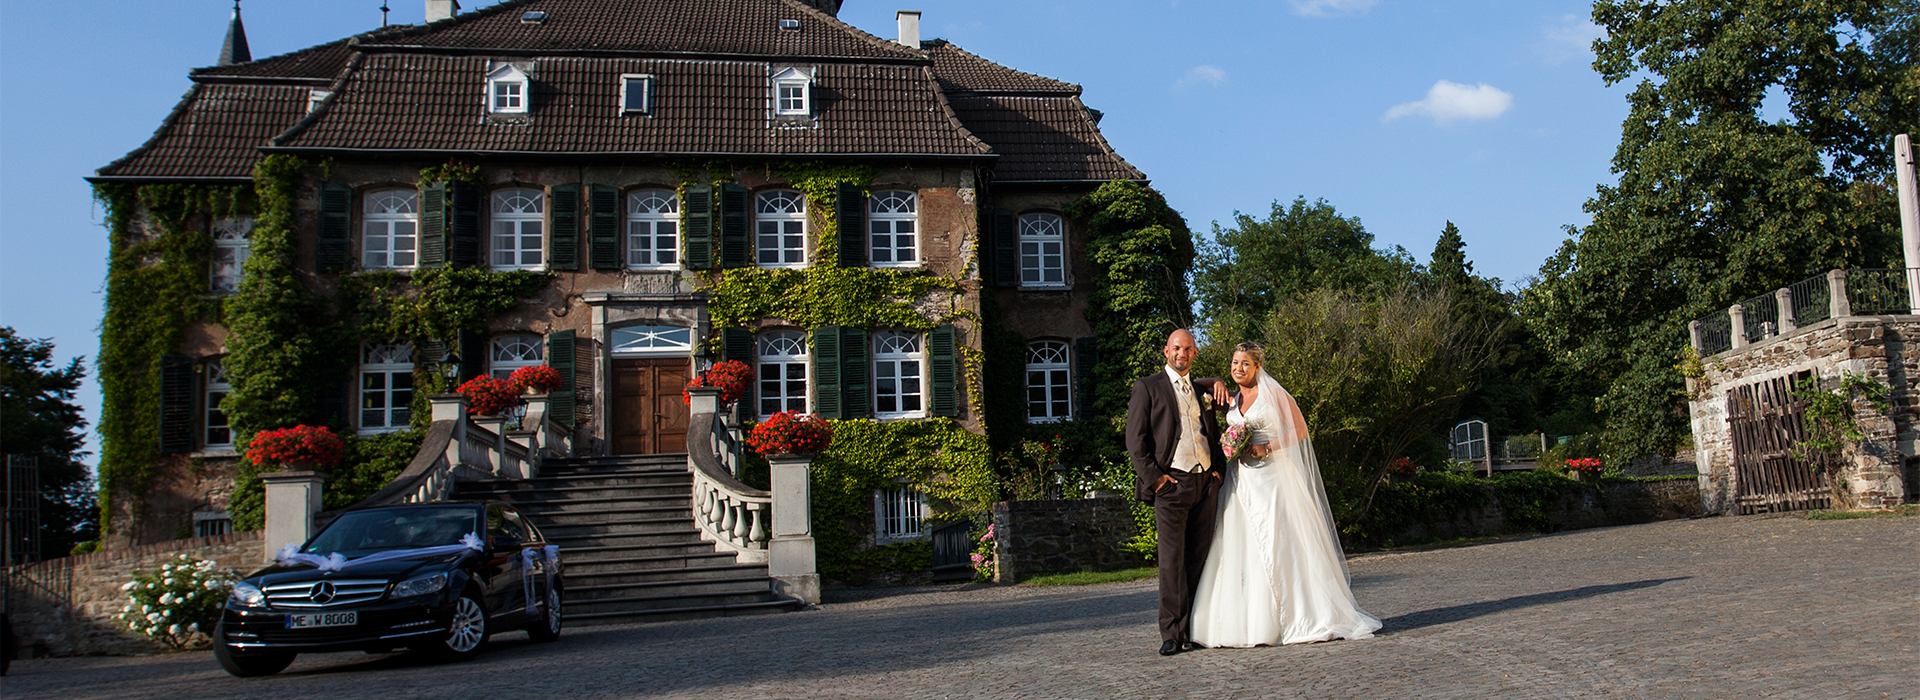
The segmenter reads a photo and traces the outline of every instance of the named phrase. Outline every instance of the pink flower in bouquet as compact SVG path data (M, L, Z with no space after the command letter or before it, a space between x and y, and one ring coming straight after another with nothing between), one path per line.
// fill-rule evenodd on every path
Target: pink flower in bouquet
M1228 426L1223 432L1220 439L1221 448L1226 459L1231 460L1242 450L1246 447L1251 435L1251 432L1244 423Z

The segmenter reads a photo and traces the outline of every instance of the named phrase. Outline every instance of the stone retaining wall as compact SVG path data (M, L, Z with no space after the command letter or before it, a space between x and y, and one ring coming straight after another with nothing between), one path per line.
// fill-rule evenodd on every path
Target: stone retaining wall
M992 507L997 565L995 581L1003 583L1012 583L1039 575L1088 571L1111 571L1144 566L1145 562L1138 555L1121 549L1120 545L1138 535L1128 498L1099 498L1094 499L1015 501L994 503Z
M214 561L220 566L246 574L260 567L264 548L259 530L202 538L176 540L52 560L8 568L9 594L6 606L19 639L21 656L104 654L142 654L163 651L165 647L125 631L113 618L126 602L120 588L136 570L152 569L181 554Z
M1545 513L1555 531L1634 524L1698 516L1703 512L1697 479L1607 483L1597 491L1587 490L1576 496L1567 496ZM1394 542L1414 542L1488 536L1528 531L1509 522L1497 496L1491 496L1485 507L1468 509L1449 520L1428 522L1412 526L1396 534Z

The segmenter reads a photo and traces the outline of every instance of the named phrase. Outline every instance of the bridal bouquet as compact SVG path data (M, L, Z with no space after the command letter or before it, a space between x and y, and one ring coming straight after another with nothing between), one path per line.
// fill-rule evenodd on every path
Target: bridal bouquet
M1233 460L1238 453L1246 447L1251 436L1251 430L1245 423L1228 426L1223 432L1220 439L1220 443L1224 456L1228 460Z

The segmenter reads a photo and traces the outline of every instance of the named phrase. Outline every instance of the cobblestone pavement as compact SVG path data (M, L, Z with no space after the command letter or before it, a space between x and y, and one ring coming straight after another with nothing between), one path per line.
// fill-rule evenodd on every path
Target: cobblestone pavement
M1826 521L1726 517L1574 532L1452 549L1364 555L1351 560L1356 596L1387 625L1376 639L1250 650L1202 650L1168 659L1157 656L1151 582L1056 588L967 586L844 592L819 610L783 615L574 629L555 645L530 645L521 633L503 634L477 662L428 666L405 655L307 655L279 677L242 680L225 675L207 652L136 658L71 658L17 662L0 689L8 699L149 698L744 698L1437 698L1920 698L1920 518Z

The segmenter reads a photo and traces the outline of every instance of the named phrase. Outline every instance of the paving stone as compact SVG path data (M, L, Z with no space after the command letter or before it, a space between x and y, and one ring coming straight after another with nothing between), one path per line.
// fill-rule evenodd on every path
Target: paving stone
M1722 517L1573 532L1450 549L1365 555L1350 560L1358 600L1387 624L1377 638L1276 648L1203 650L1170 658L1158 657L1152 582L1057 588L956 586L834 592L818 610L782 615L570 629L557 644L531 645L521 633L502 634L476 662L432 666L405 655L305 655L283 674L265 679L232 679L204 652L144 657L80 657L17 662L0 687L7 698L425 698L517 697L608 698L1199 698L1920 698L1920 518L1839 521Z

